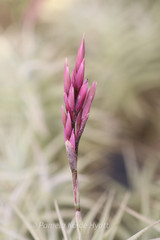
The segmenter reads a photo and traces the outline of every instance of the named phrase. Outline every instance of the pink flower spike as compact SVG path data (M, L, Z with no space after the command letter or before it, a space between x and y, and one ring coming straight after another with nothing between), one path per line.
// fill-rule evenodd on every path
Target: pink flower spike
M83 105L84 101L85 100L88 88L88 80L85 80L85 81L80 90L77 98L76 105L75 109L77 113L79 112Z
M84 78L85 64L85 59L82 60L84 61L82 61L77 74L76 76L75 87L77 91L79 90L83 83Z
M73 128L71 135L70 140L69 140L75 150L75 137L74 130Z
M67 95L68 93L70 88L71 82L70 76L69 69L67 61L67 59L65 60L64 71L64 93L65 91Z
M67 119L66 113L64 108L62 104L62 122L65 128L66 123L66 119Z
M79 191L78 178L78 168L77 170L78 157L79 143L87 122L89 115L91 105L95 95L96 87L96 82L93 83L90 89L88 89L88 80L84 81L85 63L85 45L84 36L83 36L78 52L75 64L71 78L70 77L68 65L66 59L64 70L64 95L65 109L62 105L62 120L64 127L64 133L65 145L72 176L74 202L77 220L78 240L83 238L80 226L78 224L82 222L81 218L80 205Z
M85 53L85 45L84 34L79 48L76 60L76 66L75 64L76 69L76 73L77 72L83 59L84 59Z
M74 111L74 110L75 102L74 104L75 99L74 94L74 90L73 85L71 85L68 96L68 103L72 112Z
M72 132L72 126L70 114L68 111L67 116L65 129L65 133L67 140L69 140Z

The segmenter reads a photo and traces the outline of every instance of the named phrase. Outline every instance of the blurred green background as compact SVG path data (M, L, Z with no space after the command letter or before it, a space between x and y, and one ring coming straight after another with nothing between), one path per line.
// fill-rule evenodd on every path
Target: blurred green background
M83 33L85 33L86 49L86 66L85 75L89 80L90 85L94 80L98 83L97 90L87 125L80 143L78 168L79 172L82 212L84 219L99 222L105 221L110 226L102 232L93 231L94 239L109 239L122 240L127 239L146 226L160 219L160 55L160 1L143 0L139 1L123 0L58 0L0 0L0 168L0 240L11 239L39 239L56 240L63 239L60 229L39 227L39 223L58 223L58 218L54 205L54 200L58 202L62 218L68 224L74 217L71 177L64 146L63 129L61 122L61 106L63 102L63 72L64 60L67 55L71 72L74 65L77 52ZM152 239L160 236L160 226L156 225L138 239ZM74 231L70 233L72 239L77 239ZM103 220L103 211L106 215ZM105 213L105 205L108 210Z

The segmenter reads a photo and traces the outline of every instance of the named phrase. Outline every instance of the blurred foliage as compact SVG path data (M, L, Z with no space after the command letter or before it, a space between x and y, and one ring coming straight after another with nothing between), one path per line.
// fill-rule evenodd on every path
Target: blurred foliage
M127 239L146 226L151 224L160 218L160 176L159 164L160 160L160 78L160 2L147 0L138 1L124 0L117 1L105 0L69 0L65 1L43 0L22 1L18 0L0 0L0 141L0 239L62 239L62 232L58 229L37 227L40 222L57 223L58 219L54 205L54 200L58 202L62 218L68 224L74 217L71 178L64 147L63 132L61 121L61 105L63 101L63 69L64 59L67 55L72 72L78 47L84 32L86 40L86 71L85 76L89 78L89 82L98 81L98 87L92 110L80 146L79 169L80 175L81 203L85 221L107 222L110 226L103 232L95 231L93 239L109 239L122 240ZM155 225L138 239L152 239L160 236L160 225ZM74 230L71 239L77 239Z

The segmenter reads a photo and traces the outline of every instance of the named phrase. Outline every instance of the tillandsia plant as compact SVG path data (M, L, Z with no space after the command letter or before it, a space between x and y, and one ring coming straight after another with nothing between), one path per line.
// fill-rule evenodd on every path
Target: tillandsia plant
M78 150L79 142L83 132L86 123L88 119L91 105L95 95L96 87L97 83L94 81L90 89L88 87L88 78L84 82L85 62L85 46L84 35L78 51L78 52L74 69L71 77L70 78L69 68L67 63L67 59L65 60L64 71L64 95L65 109L62 105L62 120L64 127L64 134L65 144L69 162L70 167L72 174L74 201L76 213L75 213L78 232L79 234L79 239L82 239L81 218L80 202L79 191L77 170Z

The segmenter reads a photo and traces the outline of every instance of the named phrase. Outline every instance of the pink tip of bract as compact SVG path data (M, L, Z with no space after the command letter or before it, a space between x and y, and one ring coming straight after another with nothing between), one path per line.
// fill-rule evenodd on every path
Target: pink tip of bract
M77 71L75 86L76 90L79 90L83 83L84 78L85 64L85 59L83 59L80 65L78 72Z
M65 110L62 104L62 122L65 128L65 126L67 117L66 114Z
M75 150L75 137L74 130L73 128L71 135L70 140L69 140Z
M68 111L67 116L65 128L65 134L67 139L69 140L71 135L72 130L72 126L70 114Z
M76 70L77 72L79 68L81 63L84 58L85 54L85 45L84 34L79 48L76 60L76 66L75 64L76 68Z
M64 70L64 93L65 91L67 95L68 93L70 88L71 82L70 76L69 69L67 62L67 58L65 61Z
M68 103L70 107L71 111L74 111L74 104L75 106L74 100L75 102L74 94L74 90L73 85L71 85L68 96Z
M85 80L85 81L82 86L79 92L76 103L76 108L75 106L76 112L79 112L83 105L84 101L85 100L88 88L88 80Z

